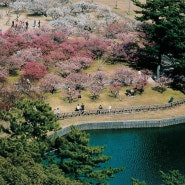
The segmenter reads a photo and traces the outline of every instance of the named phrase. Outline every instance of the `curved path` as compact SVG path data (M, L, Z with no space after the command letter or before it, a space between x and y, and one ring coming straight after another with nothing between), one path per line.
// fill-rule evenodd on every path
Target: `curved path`
M96 116L98 115L85 116L71 117L70 119L66 119L60 120L61 127L63 128L54 133L55 134L60 135L64 135L70 131L70 125L74 125L78 127L78 128L82 130L97 129L110 129L131 128L137 128L158 127L162 127L179 124L185 123L185 104L181 104L181 105L164 110L152 111L145 113L147 112L138 112L127 114L121 114L113 115L115 114L104 115Z
M125 114L141 112L149 112L153 111L166 110L174 108L183 104L185 104L185 99L180 99L180 100L170 103L164 104L160 104L141 106L134 106L130 107L122 108L111 109L111 111L107 109L96 110L86 111L88 110L82 111L77 111L65 113L61 113L57 115L59 118L60 119L65 119L73 117L81 116L104 115L110 115Z

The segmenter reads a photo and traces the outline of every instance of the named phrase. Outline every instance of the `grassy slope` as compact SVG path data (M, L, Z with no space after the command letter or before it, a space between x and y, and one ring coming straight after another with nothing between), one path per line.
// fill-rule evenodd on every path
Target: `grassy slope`
M87 110L93 110L98 108L100 104L104 107L103 108L107 109L110 104L113 108L115 108L132 106L141 105L162 104L163 104L167 103L170 97L172 96L177 100L183 98L185 98L184 94L178 91L173 90L169 88L163 93L160 93L156 91L152 90L152 88L156 85L153 83L149 83L145 88L144 93L141 95L137 95L134 97L127 97L125 94L125 90L130 87L125 87L121 89L119 98L117 98L111 97L107 87L97 100L92 100L90 97L90 93L87 91L82 91L82 98L73 103L69 103L63 99L66 90L60 90L56 93L52 95L47 93L46 100L53 108L60 107L61 111L64 112L73 112L78 102L79 104L84 103ZM102 71L107 71L105 72L111 73L117 68L118 68L124 65L123 64L119 64L113 65L103 63L102 67ZM84 72L89 73L97 71L99 65L99 61L98 61L92 65L89 69Z
M62 90L53 95L49 94L46 96L46 100L53 108L60 107L62 112L70 112L74 110L77 104L83 102L88 110L96 109L101 103L105 109L111 104L113 108L129 106L140 105L158 104L167 102L170 96L174 96L175 100L182 98L185 98L183 94L177 91L173 91L172 89L167 89L167 91L162 94L152 90L151 88L154 84L150 84L146 86L145 91L142 95L138 95L134 98L129 98L124 95L125 89L123 88L120 93L120 98L114 98L110 97L108 92L106 91L102 94L98 100L93 101L89 98L89 94L86 90L82 94L82 99L76 102L70 104L63 100L63 96L64 92ZM130 5L128 0L117 0L117 9L116 6L116 1L100 0L86 0L86 2L92 2L108 6L113 11L124 17L125 16L134 17L134 13L133 9L136 9L130 1ZM39 19L41 20L41 24L47 24L48 18L40 17L33 17L25 14L21 14L21 20L28 20L31 26L34 19L38 20ZM1 21L1 29L5 30L9 28L11 24L11 21L15 19L15 15L13 13L11 16L10 22L6 25L7 18L5 14L7 9L3 9L3 17L0 21ZM108 71L110 72L120 65L112 66L103 64L102 70ZM101 62L96 62L92 67L85 72L89 73L96 71ZM169 114L170 111L163 111L163 114L160 113L159 115L154 114L153 116L159 118L162 116L172 116L173 113ZM182 114L182 107L180 107L175 109L175 115ZM136 114L139 115L139 119L146 117L145 114ZM106 120L107 118L111 120L112 119L117 119L112 117L108 118L108 117L102 119ZM123 119L130 119L130 115L126 117ZM100 118L92 118L93 121L95 119L99 120ZM79 0L73 0L73 2L77 2ZM12 82L17 79L11 79ZM147 116L152 117L149 113ZM140 0L143 2L146 0ZM131 117L133 118L133 114ZM87 122L86 118L85 119Z

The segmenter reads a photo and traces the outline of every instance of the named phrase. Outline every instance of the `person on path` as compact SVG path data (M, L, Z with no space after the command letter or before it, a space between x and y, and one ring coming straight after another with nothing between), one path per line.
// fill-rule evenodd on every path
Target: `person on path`
M29 24L27 20L25 24L26 24L26 27L25 27L27 31Z
M56 116L58 117L60 114L60 109L58 107L56 110Z
M41 23L39 19L38 24L38 28L40 28L40 23Z
M111 112L112 106L110 104L108 108L109 114Z
M82 102L81 107L81 111L83 115L85 108L85 106Z
M36 27L36 20L34 20L33 27Z

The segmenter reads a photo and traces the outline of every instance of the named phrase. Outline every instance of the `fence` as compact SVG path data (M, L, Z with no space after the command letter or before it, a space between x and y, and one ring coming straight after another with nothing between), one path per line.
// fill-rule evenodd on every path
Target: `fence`
M58 115L59 119L65 119L74 117L79 116L85 116L98 115L121 114L128 114L138 112L147 112L151 111L164 110L176 107L181 105L185 103L185 99L181 99L179 100L171 103L163 104L148 105L142 106L134 106L130 107L120 108L112 109L110 112L108 109L94 110L86 110L82 112L83 111L77 111L65 113L61 113Z

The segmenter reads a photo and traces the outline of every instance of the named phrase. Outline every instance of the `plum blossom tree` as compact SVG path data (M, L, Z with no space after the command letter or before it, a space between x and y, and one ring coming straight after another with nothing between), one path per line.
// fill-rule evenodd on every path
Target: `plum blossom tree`
M6 52L6 56L11 55L18 51L27 47L28 47L28 45L25 38L20 34L16 34L11 30L9 30L3 34L2 37L4 41L3 43L4 47L2 50Z
M56 7L60 4L56 1L48 0L33 0L35 1L29 0L28 4L27 5L27 9L28 11L33 13L34 14L43 15L47 15L46 13L49 8L54 7Z
M89 83L89 76L85 74L76 73L72 73L68 76L67 76L65 84L68 87L70 87L78 91L81 90L83 90Z
M56 44L60 44L64 42L65 41L67 41L68 37L69 39L70 33L68 30L63 31L65 30L61 31L63 30L54 30L56 31L52 31L50 34L50 37L53 39Z
M17 54L15 54L13 55L8 58L7 58L6 62L5 66L6 64L6 69L8 70L10 75L17 75L17 70L20 70L21 68L24 64L24 62L21 57L17 57Z
M104 87L102 84L99 84L94 82L90 84L89 89L90 92L92 96L90 97L94 100L97 99L99 96L103 91Z
M43 78L46 74L47 72L46 67L36 62L30 62L28 63L24 66L22 70L23 70L24 73L23 74L24 77L30 79L34 81L35 80L37 80Z
M122 85L131 85L133 82L135 75L135 71L129 68L125 67L120 67L122 68L117 68L114 73L113 76L113 80L116 81L120 81L118 82L122 83Z
M98 71L94 73L92 73L90 77L92 82L95 83L96 83L103 86L106 84L108 84L109 78L106 72L102 71Z
M120 43L116 42L112 43L111 48L107 54L107 58L113 63L117 62L118 61L125 61L130 63L133 64L133 63L136 64L138 60L138 56L137 52L139 47L137 42L137 38L138 38L137 34L132 33L130 34L122 34L120 38L118 39L122 39L124 40ZM116 35L119 36L121 35Z
M117 34L128 32L126 25L126 22L115 22L117 23L113 23L106 26L103 31L103 35L107 38L111 39L115 39Z
M40 89L45 92L49 92L50 90L50 93L53 89L57 90L61 86L63 85L63 79L59 76L53 73L49 74L48 74L43 77L40 81Z
M0 6L3 6L8 7L8 5L12 2L17 1L15 0L1 0L0 2Z
M96 37L91 37L87 40L86 44L86 48L93 54L93 58L99 58L103 56L108 50L110 46L111 42L105 39Z
M68 4L65 6L54 8L53 8L47 11L48 15L52 16L53 20L49 23L54 27L59 28L66 28L72 30L73 32L77 32L85 30L91 32L95 32L93 31L99 30L99 28L110 23L112 23L117 21L121 18L119 16L111 12L107 7L101 8L103 6L98 6L97 4L93 3L89 3L81 1L74 3Z
M90 85L89 83L88 88L92 96L90 97L93 99L97 99L99 96L103 91L105 84L107 84L109 79L107 74L105 74L107 73L102 71L98 71L94 73L89 76L90 80Z
M0 101L6 104L9 108L15 105L16 101L21 99L19 92L15 90L16 89L12 86L8 86L10 87L3 87L0 91Z
M32 44L31 42L32 47L36 48L40 48L40 49L42 53L42 55L47 55L53 50L56 48L56 45L54 41L50 35L46 33L44 34L42 34L32 39Z
M72 103L76 98L77 100L78 94L78 93L75 88L74 90L74 87L69 87L66 89L66 93L65 96L69 103Z
M76 72L77 73L81 71L81 70L86 68L93 62L91 58L85 57L72 57L71 59L64 61L56 63L56 67L59 68L60 71L58 72L64 77L65 77L72 73Z
M173 80L172 79L168 77L163 74L164 75L162 75L156 80L157 84L155 89L156 89L160 92L162 93L166 90L167 86L173 82Z
M9 75L7 69L4 68L0 66L0 83L5 84L5 82L6 82Z
M19 57L23 61L23 65L27 63L27 62L31 62L40 60L42 56L42 53L40 48L30 48L32 47L24 49L23 49L16 52L17 59Z
M118 82L119 81L115 81L110 85L109 90L110 94L111 92L111 96L112 94L114 98L115 96L115 98L118 97L120 91L122 87L122 83Z
M65 78L70 74L76 71L76 72L80 70L79 66L78 66L73 63L69 63L66 59L66 61L56 63L56 68L57 68L60 75Z

